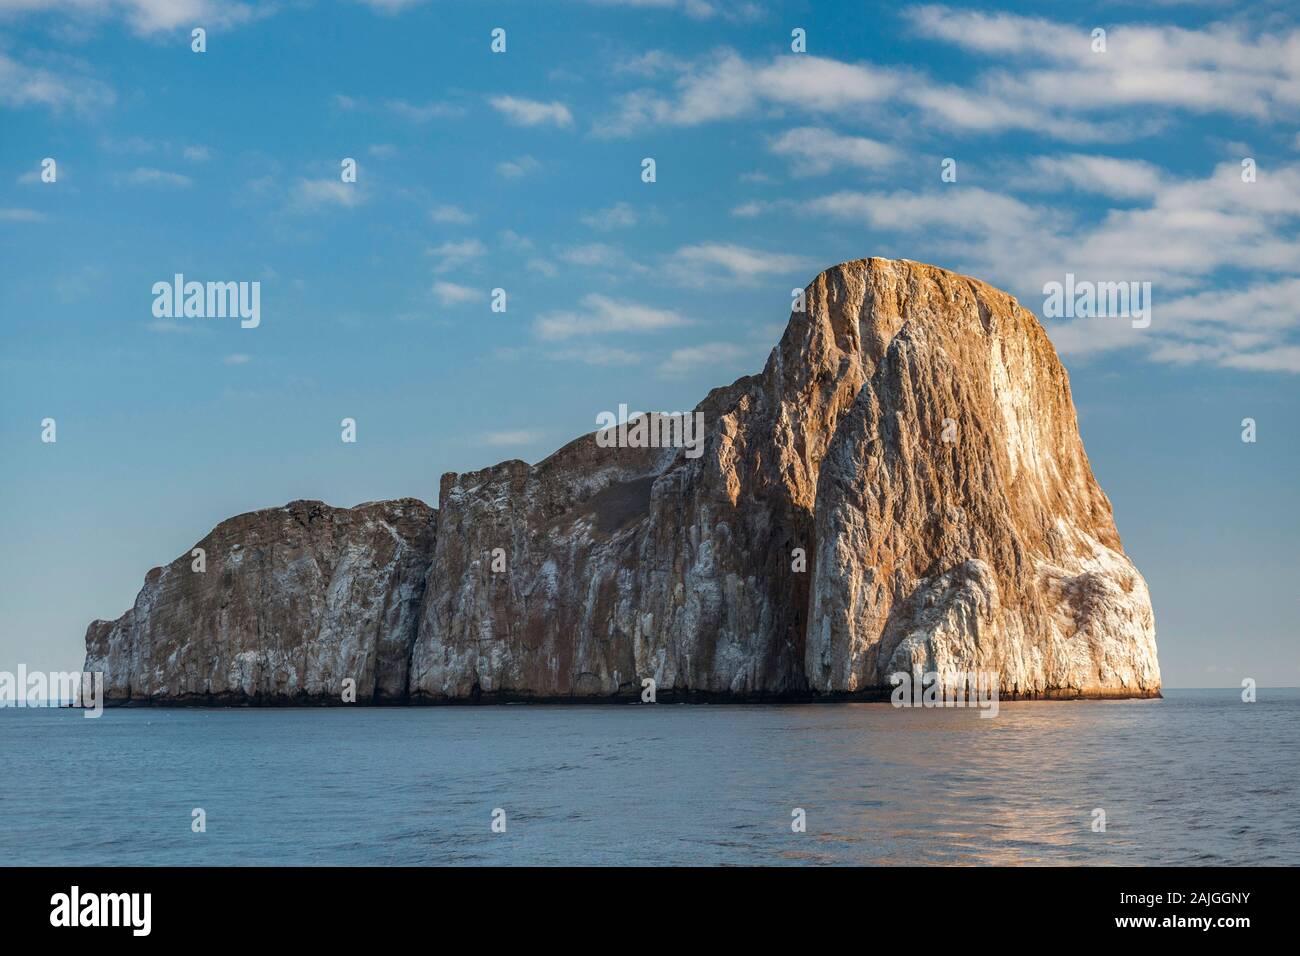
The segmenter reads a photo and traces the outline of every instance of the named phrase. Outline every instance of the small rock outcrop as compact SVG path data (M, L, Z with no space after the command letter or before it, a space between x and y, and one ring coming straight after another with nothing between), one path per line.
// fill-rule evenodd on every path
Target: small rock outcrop
M996 671L1004 695L1024 697L1157 697L1160 684L1150 600L1141 577L1123 552L1111 513L1082 448L1065 371L1038 321L1008 295L970 278L909 261L870 259L843 263L816 277L762 372L711 392L698 407L706 426L700 455L681 447L602 447L595 433L578 438L535 466L518 460L442 479L438 510L411 499L340 509L302 501L224 521L202 542L208 569L195 573L189 554L149 574L134 607L115 622L94 621L87 634L87 670L104 670L110 700L129 702L337 702L345 679L355 681L357 702L639 698L644 678L654 679L660 700L746 700L883 696L895 671Z

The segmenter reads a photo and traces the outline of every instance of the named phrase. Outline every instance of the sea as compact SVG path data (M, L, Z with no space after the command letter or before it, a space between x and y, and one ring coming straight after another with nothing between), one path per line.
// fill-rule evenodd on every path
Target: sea
M363 708L109 709L97 720L67 708L0 708L0 865L1010 865L1294 865L1300 857L1300 690L1260 688L1251 704L1236 690L1168 690L1160 701L1001 702L996 718L982 718L978 709L893 708L889 703L773 705L515 705Z

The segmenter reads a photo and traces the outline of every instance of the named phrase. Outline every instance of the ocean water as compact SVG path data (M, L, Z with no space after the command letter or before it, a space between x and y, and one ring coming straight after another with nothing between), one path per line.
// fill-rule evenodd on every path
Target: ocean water
M527 705L356 709L113 709L94 721L68 709L0 709L0 863L11 865L714 864L1293 864L1300 858L1300 690L1260 690L1257 703L1243 704L1237 690L1171 691L1158 701L1003 703L996 719L981 719L975 710L895 709L886 704L759 706L640 705L602 706ZM206 833L191 832L192 809L206 811ZM791 832L792 809L806 811L806 833ZM1092 832L1094 807L1106 810L1106 832ZM490 829L495 808L505 810L505 833Z

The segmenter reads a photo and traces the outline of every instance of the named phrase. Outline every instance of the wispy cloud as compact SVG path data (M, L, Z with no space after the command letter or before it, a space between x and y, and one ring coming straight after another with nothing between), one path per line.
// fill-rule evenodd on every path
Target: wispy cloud
M550 312L539 317L534 324L534 332L541 340L556 341L575 337L614 333L650 332L688 325L688 321L675 311L650 307L633 302L616 300L603 295L593 293L582 297L579 310Z
M560 361L572 361L593 366L627 366L639 364L643 356L630 350L593 343L583 345L569 348L548 351L547 357Z
M690 286L698 286L718 282L748 282L767 276L812 268L812 262L803 256L769 252L735 244L714 242L689 245L679 248L668 259L665 265L665 274L675 283Z
M154 185L170 187L187 187L192 185L193 180L185 175L149 167L139 167L121 176L119 181L131 185Z
M846 221L865 223L877 228L911 232L938 227L969 233L1011 228L1033 222L1039 217L1036 211L1018 199L971 185L957 188L935 188L929 191L858 192L847 190L803 201L797 205L806 212Z
M899 91L905 81L900 73L866 64L852 64L807 54L791 57L779 57L767 63L750 62L732 50L722 49L685 67L675 82L675 89L670 95L643 88L623 95L615 112L596 123L593 131L602 136L624 136L643 128L658 125L687 127L745 116L764 106L789 107L816 113L860 109L883 102Z
M841 135L829 129L814 127L800 127L788 131L771 142L769 149L775 154L791 160L796 175L819 175L827 173L839 165L866 170L879 170L898 160L899 150L870 138Z
M1047 118L1065 119L1070 113L1116 107L1152 105L1265 118L1294 112L1300 103L1300 57L1296 57L1300 29L1251 31L1237 24L1216 24L1196 31L1174 26L1114 25L1107 32L1105 52L1094 51L1090 29L1017 14L993 14L925 4L907 12L916 33L995 60L996 67L973 83L976 97L994 105L1026 104ZM1020 64L1008 71L1008 63Z
M611 206L582 216L581 221L586 225L599 231L607 231L634 226L638 221L638 217L632 206L625 202L618 202Z
M511 179L518 179L535 172L541 165L536 159L529 155L524 155L515 159L499 162L496 167L497 173L504 178Z
M1149 162L1094 155L1070 154L1061 156L1036 156L1030 163L1031 172L1038 175L1025 184L1046 190L1072 188L1082 191L1120 199L1153 197L1167 177L1165 171Z
M1032 162L1027 188L1044 189L1043 175L1125 203L1087 213L1071 205L1030 204L1014 196L967 185L873 192L842 191L769 208L865 227L903 240L922 257L995 283L1018 295L1030 310L1042 310L1044 283L1063 281L1067 273L1084 282L1151 282L1153 318L1149 329L1134 329L1128 321L1115 318L1048 319L1048 329L1059 352L1075 356L1094 356L1124 348L1158 362L1210 364L1245 370L1292 372L1300 319L1300 217L1300 164L1271 166L1256 182L1243 182L1239 161L1222 162L1207 176L1185 178L1145 164L1104 157L1067 154Z
M487 248L480 240L471 238L464 240L445 242L428 250L429 255L437 257L439 261L435 268L435 273L444 273L457 268L474 259L481 257L487 253Z
M228 29L275 13L275 4L261 6L230 0L75 0L65 3L58 3L47 0L3 0L0 4L0 13L19 14L56 14L67 24L83 27L92 26L98 22L120 19L137 35L146 36L201 25L210 30L215 28Z
M430 218L435 222L460 225L469 224L475 220L475 216L467 212L457 205L451 204L437 206L430 210Z
M419 123L425 123L434 119L449 118L456 118L465 115L464 108L448 103L435 101L419 104L400 99L386 102L387 109L395 115L412 122Z
M345 183L336 178L327 179L299 179L294 188L293 201L296 207L302 209L314 209L333 206L344 208L353 208L364 202L364 194L357 183Z
M1090 29L1034 17L983 13L926 4L906 12L914 33L990 60L960 85L942 81L920 68L845 61L808 54L752 60L725 48L688 62L666 57L635 61L655 68L624 71L651 80L670 78L670 89L647 86L622 94L614 110L593 124L597 136L624 136L655 126L691 126L792 109L833 119L855 118L894 128L907 113L931 127L968 132L1023 130L1071 142L1104 142L1134 139L1160 131L1167 116L1122 114L1126 108L1149 106L1200 113L1214 112L1263 120L1295 116L1300 109L1300 29L1250 30L1241 25L1218 24L1198 31L1169 26L1111 26L1105 52L1094 52Z
M22 208L0 208L0 221L15 222L37 222L44 221L46 217L44 213L34 210Z
M476 289L446 281L439 281L434 284L432 292L441 305L448 307L460 305L477 300L483 300L483 294Z
M732 20L752 19L762 14L760 4L746 0L585 0L589 4L596 6L633 8L639 10L655 10L680 12L694 19L703 20L720 17Z
M357 1L381 14L390 15L395 15L427 2L427 0L359 0Z
M516 429L518 430L496 431L488 432L483 437L484 444L495 446L503 446L526 445L537 442L544 438L546 434L545 430L535 429Z
M44 107L57 113L70 111L93 116L112 106L116 100L116 95L110 87L89 75L85 70L71 67L59 70L21 62L0 51L0 106L11 108Z
M610 266L622 259L622 252L617 247L604 243L587 243L559 250L558 257L563 262L584 268L593 268Z
M489 98L489 104L515 125L526 126L536 126L551 125L561 127L572 127L573 117L568 107L558 101L545 102L511 96L503 95Z
M717 369L735 365L754 351L729 342L708 342L673 350L658 368L659 374L665 377L683 377L705 369Z

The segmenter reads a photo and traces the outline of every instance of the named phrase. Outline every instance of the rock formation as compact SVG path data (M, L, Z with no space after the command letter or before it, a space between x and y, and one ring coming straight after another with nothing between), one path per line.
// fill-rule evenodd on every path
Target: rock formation
M873 259L842 263L814 279L762 373L712 391L698 407L707 423L703 454L690 458L682 447L603 448L593 432L533 466L518 460L442 479L438 510L411 499L339 509L304 501L227 520L202 541L207 571L194 572L189 554L149 574L134 607L115 622L96 621L88 629L86 670L105 670L109 700L137 702L338 702L344 678L355 680L357 702L537 699L638 699L644 678L654 678L660 700L884 697L894 671L996 671L1006 697L1155 697L1160 692L1152 610L1144 582L1122 550L1108 501L1094 479L1081 444L1065 372L1039 322L1008 295L974 280L914 262Z
M104 671L106 699L145 701L262 702L308 698L339 699L344 678L355 680L356 701L396 701L406 697L411 646L418 622L436 526L436 512L420 501L404 499L339 509L304 500L226 520L195 546L203 552L204 571L195 570L196 558L187 553L165 567L150 570L133 608L114 622L94 621L86 634L86 671Z

